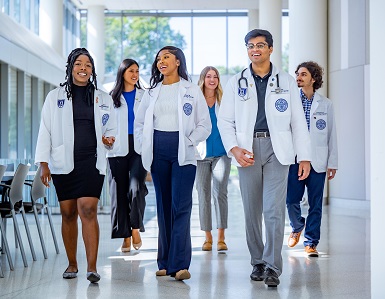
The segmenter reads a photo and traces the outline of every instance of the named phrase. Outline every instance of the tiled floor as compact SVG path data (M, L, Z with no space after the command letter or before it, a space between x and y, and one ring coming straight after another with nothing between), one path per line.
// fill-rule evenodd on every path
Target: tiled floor
M198 208L195 190L192 218L192 233L193 255L190 271L192 276L190 280L180 282L168 277L156 277L157 226L153 186L149 184L150 193L147 199L146 218L146 232L142 234L143 245L140 250L125 254L119 251L121 239L110 239L110 216L101 214L99 218L101 236L98 263L98 270L102 277L99 284L90 284L86 279L85 251L80 233L78 251L79 275L77 279L69 280L62 279L62 273L68 265L60 233L60 215L53 215L61 253L56 255L46 216L40 218L43 224L45 238L48 249L48 259L44 260L33 217L28 216L38 261L33 261L24 233L24 240L29 266L24 268L19 250L14 248L12 221L8 221L8 237L16 270L10 271L4 254L0 257L5 277L0 279L0 298L152 298L299 298L370 298L370 283L369 212L333 209L325 207L323 216L321 241L319 247L320 258L305 258L302 244L290 250L286 244L290 229L287 221L283 253L284 270L278 288L267 288L264 283L251 281L249 277L251 270L249 253L246 245L242 204L236 176L229 186L229 228L226 235L226 239L229 249L226 253L218 253L215 246L213 252L202 252L200 248L204 240L204 233L199 229Z

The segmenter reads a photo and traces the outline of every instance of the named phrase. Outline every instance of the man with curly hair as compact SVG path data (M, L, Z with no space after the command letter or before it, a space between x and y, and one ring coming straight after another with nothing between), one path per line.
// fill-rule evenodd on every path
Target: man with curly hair
M337 141L333 107L332 102L315 91L321 87L323 82L322 78L323 70L318 64L312 61L300 63L296 70L296 76L297 84L300 89L300 94L309 132L310 132L312 153L311 170L309 176L304 180L298 180L297 174L299 165L295 164L291 165L289 170L288 181L287 198L286 203L292 231L288 240L288 247L294 247L299 241L301 233L305 228L305 238L304 245L307 256L314 257L318 257L319 254L316 248L320 239L320 230L322 214L322 206L325 177L329 180L333 179L336 173L338 161L337 152ZM301 210L300 203L304 194L305 186L307 187L309 209L306 220L301 214Z

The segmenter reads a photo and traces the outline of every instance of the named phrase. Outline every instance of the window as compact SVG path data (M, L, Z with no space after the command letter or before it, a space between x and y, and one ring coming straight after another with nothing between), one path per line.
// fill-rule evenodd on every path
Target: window
M30 75L26 75L25 78L25 92L24 121L24 142L25 146L24 153L24 158L28 159L32 158L32 78Z
M10 67L9 72L10 79L9 84L10 90L9 95L8 115L9 121L8 144L9 144L8 151L8 158L13 159L17 159L17 69Z

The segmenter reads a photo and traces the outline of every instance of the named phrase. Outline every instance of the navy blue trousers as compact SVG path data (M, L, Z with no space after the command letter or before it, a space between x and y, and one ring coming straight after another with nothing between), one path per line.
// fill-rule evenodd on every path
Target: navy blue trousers
M170 132L154 131L153 148L153 160L151 168L151 173L155 189L157 206L157 214L159 230L158 243L158 255L157 260L159 270L165 269L168 275L173 275L180 270L189 268L191 261L192 250L190 230L190 222L192 206L192 196L193 188L196 172L196 166L192 165L180 166L178 162L178 145L179 141L178 132Z
M305 232L304 236L307 240L304 241L304 246L311 245L317 246L320 239L320 230L322 214L323 190L324 188L326 172L318 173L312 168L307 179L300 181L298 179L298 172L299 164L296 163L290 166L288 178L288 184L286 204L287 206L290 223L293 232L297 232L302 231L304 227L305 227ZM306 221L306 228L305 225L305 219L301 214L301 210L300 203L304 194L305 186L307 187L309 209Z

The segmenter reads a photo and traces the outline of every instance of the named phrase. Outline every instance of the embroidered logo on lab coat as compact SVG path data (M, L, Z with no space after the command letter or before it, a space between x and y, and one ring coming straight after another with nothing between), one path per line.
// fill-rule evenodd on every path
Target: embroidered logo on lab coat
M59 108L63 108L65 101L65 99L58 99L57 103L58 107Z
M239 87L238 90L238 96L241 97L245 97L247 94L247 88L243 88Z
M102 122L103 126L106 125L107 122L109 118L109 114L104 114L102 117Z
M183 107L183 109L184 113L188 116L191 115L192 111L192 109L193 109L191 104L189 103L185 103Z
M320 119L316 121L316 127L320 130L322 130L326 128L326 124L325 120L321 119Z
M288 106L288 104L286 100L282 98L280 98L275 102L275 106L276 108L279 112L283 112L287 110Z

